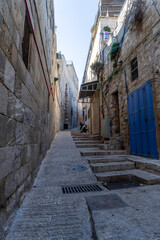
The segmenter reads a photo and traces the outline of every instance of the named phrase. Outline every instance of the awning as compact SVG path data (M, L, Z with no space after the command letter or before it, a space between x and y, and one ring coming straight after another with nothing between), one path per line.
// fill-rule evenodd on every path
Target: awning
M90 82L82 84L81 85L79 97L79 99L90 97L92 96L97 89L98 87L99 82L97 81L94 81Z

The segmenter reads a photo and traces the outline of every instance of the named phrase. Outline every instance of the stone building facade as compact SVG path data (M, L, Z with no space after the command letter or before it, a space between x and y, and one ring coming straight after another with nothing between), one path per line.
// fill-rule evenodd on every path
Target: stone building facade
M160 157L160 116L159 118L160 96L159 90L160 84L160 47L159 49L160 37L159 33L160 25L160 2L157 0L141 1L125 0L116 21L116 25L107 41L101 40L100 36L98 33L99 40L103 49L99 50L100 56L96 58L93 62L98 60L104 63L103 71L101 71L101 80L90 98L91 104L87 105L85 113L92 134L96 134L99 132L102 138L106 139L110 146L117 149L124 149L129 153L142 156L159 159ZM91 72L90 63L92 56L97 56L94 52L94 41L92 40L85 71L83 82L86 83L97 79L87 77L92 75L87 73ZM82 84L80 95L83 95L83 89L86 85ZM88 90L91 85L89 83ZM114 22L115 19L110 20Z
M104 37L104 27L108 26L110 28L111 32L113 32L116 26L118 16L124 3L124 0L111 0L113 1L105 0L100 0L98 5L98 9L94 24L95 28L91 37L91 42L89 48L87 60L83 78L82 82L83 84L95 81L97 80L97 78L93 73L91 69L91 65L97 61L102 61L103 49L107 42L103 41ZM88 101L92 103L84 103L83 106L83 121L87 126L89 130L90 133L94 135L99 135L100 133L100 119L101 117L99 113L100 113L99 97L99 90L96 90L94 94L90 97L90 101Z
M132 1L126 1L124 8L120 16L121 20L115 29L113 37L108 42L104 50L105 67L104 68L102 89L104 98L101 101L101 105L103 109L105 119L110 118L110 129L112 137L120 137L123 143L123 147L130 153L158 159L160 156L160 102L160 50L159 46L160 42L160 37L159 33L160 25L160 18L159 14L160 10L160 1L150 1L145 1L143 6L138 7L142 14L137 22L135 17L136 11L136 6L132 8ZM114 41L119 42L119 47L116 58L112 61L110 59L110 55L111 47ZM126 9L129 8L128 14L126 17Z
M55 117L59 107L57 103L58 93L56 97L54 78L56 74L54 66L56 66L56 44L54 14L54 6L52 0L23 0L19 1L15 0L10 1L0 0L0 231L3 224L7 218L12 212L22 201L26 191L33 181L41 163L53 139L55 132L59 130L59 127Z
M78 94L79 82L74 66L72 62L66 62L64 55L60 53L61 54L57 54L58 67L58 71L59 81L58 79L60 90L60 97L61 117L61 129L69 129L77 127L78 123L78 111L79 113L78 106Z

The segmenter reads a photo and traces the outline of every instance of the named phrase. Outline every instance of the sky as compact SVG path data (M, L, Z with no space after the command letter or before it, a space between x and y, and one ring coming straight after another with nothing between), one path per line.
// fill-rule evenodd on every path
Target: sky
M81 85L83 76L91 39L91 34L90 30L94 23L95 18L98 8L98 4L99 0L54 0L55 10L55 25L57 26L56 30L57 38L57 51L61 51L67 61L73 61L74 66Z

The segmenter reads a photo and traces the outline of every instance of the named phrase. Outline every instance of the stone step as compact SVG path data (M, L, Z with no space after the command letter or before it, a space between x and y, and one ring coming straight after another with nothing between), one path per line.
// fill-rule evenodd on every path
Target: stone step
M127 158L127 154L126 156L124 155L110 155L106 156L97 156L87 157L87 159L90 164L93 163L101 163L116 162L120 162L128 160Z
M90 138L90 136L88 135L80 135L76 136L72 136L72 138Z
M98 141L87 140L83 141L75 141L75 144L84 144L82 145L89 144L102 144Z
M82 137L80 138L73 138L74 141L86 141L91 140L91 139L87 137L88 138L84 138Z
M87 139L73 139L74 142L86 142L86 143L91 140L88 139L86 140Z
M75 140L81 139L80 140L82 139L83 140L92 140L88 137L75 137L77 138L73 137L71 137Z
M97 173L99 172L114 171L130 170L135 168L135 163L130 161L123 161L121 162L116 162L100 163L94 163L90 164L91 168L92 168L93 172Z
M119 144L101 144L99 147L100 149L105 150L120 150L121 149L121 145Z
M122 150L109 150L107 151L101 150L97 148L92 149L92 148L90 149L81 149L80 152L82 156L98 156L111 155L126 154L126 151Z
M160 176L152 173L140 170L135 169L133 170L119 171L103 172L99 173L95 173L95 175L98 181L109 182L114 182L126 180L130 180L137 181L141 183L149 185L154 184L159 184L160 182Z
M76 144L76 147L79 148L94 148L98 147L99 142L98 144L94 144L92 143L90 144L86 143L84 144Z
M71 136L74 137L79 137L86 136L90 136L90 134L89 133L85 133L75 132L71 132Z

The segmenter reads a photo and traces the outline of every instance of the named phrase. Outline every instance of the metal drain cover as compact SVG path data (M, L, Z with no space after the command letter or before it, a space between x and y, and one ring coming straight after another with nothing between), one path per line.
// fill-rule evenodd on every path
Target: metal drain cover
M105 183L104 182L103 186L110 190L113 190L127 188L132 188L141 186L140 183L132 181L122 181L120 182Z
M128 206L118 195L114 194L109 194L111 195L101 195L86 197L87 202L92 212L93 211L103 210L110 209L121 208L128 207Z
M102 191L102 190L99 186L95 184L96 185L84 185L70 186L66 186L62 187L62 191L64 194L77 193L92 192Z
M81 165L74 165L76 166L72 166L70 169L71 171L76 172L81 172L86 170L87 168L85 166Z

